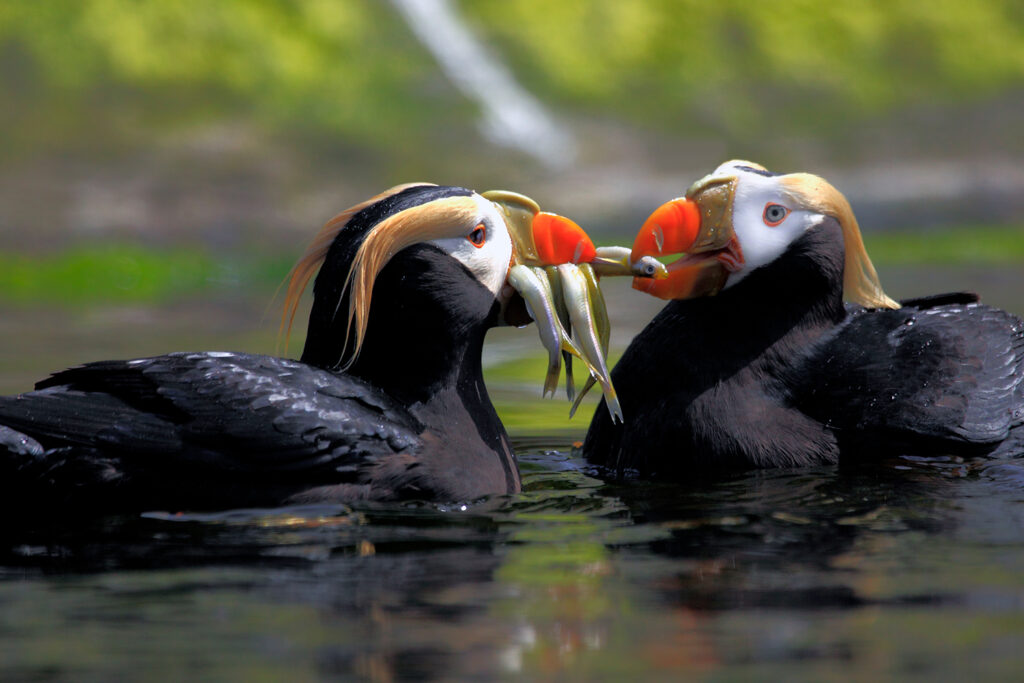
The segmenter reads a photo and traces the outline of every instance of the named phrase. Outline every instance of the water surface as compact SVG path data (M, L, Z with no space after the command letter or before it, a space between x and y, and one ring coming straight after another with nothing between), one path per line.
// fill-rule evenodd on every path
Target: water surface
M708 677L831 678L920 675L1010 677L1024 662L1019 645L1024 634L1024 468L1015 462L992 465L946 461L908 462L841 474L832 468L750 474L698 486L608 485L589 475L563 442L519 439L526 490L520 495L464 506L404 505L355 510L331 506L178 515L156 512L143 516L8 525L0 546L0 674L4 679L224 678L309 680L342 674L381 680L411 677L455 679L513 676L623 679L700 673Z

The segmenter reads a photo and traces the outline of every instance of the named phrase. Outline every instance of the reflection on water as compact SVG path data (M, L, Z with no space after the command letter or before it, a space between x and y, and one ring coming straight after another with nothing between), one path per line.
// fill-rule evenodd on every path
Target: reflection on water
M628 678L701 673L725 677L832 678L840 665L845 676L1011 674L1022 662L1018 643L1024 632L1024 470L1020 462L901 461L846 473L829 468L749 474L682 487L651 484L603 484L558 440L519 439L527 490L521 495L455 506L413 504L355 509L332 506L177 515L157 512L143 516L10 524L0 539L0 678L111 679L142 671L161 671L161 677L286 677L291 681L345 675L385 681L400 678L586 677Z
M305 680L345 676L385 682L397 679L592 678L865 679L877 677L1014 678L1024 660L1024 460L903 459L867 468L779 470L680 484L606 483L571 452L585 425L581 421L567 437L530 437L530 424L512 424L524 476L524 493L462 505L336 506L53 520L10 517L0 530L0 680L164 678ZM260 319L258 305L229 315L205 303L203 308L100 322L133 334L83 333L58 313L33 314L55 326L30 335L32 324L8 317L0 326L19 332L0 359L7 386L73 361L192 348L272 348L273 332L261 337L240 321ZM35 352L50 334L66 340L51 356ZM1004 289L1001 304L1019 312L1023 309ZM531 391L519 394L525 402L539 393L539 374Z

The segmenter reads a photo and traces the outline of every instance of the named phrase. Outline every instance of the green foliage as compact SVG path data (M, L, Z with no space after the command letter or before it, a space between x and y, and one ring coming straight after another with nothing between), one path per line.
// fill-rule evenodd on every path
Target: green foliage
M1024 262L1024 226L997 227L979 226L970 226L959 228L872 234L865 238L867 248L873 260L878 263L906 265L950 265L971 264L1014 265Z
M590 113L627 117L637 123L676 131L687 124L751 137L788 128L826 126L912 102L948 102L979 97L1024 83L1024 5L1014 0L978 0L974 2L899 0L776 1L618 0L462 0L457 5L474 28L541 98ZM210 3L164 0L42 0L0 3L0 97L10 106L0 116L1 127L20 132L7 145L76 140L104 133L113 136L228 116L251 118L278 129L391 150L448 142L442 131L467 128L476 117L472 106L457 94L390 5L376 0L226 0Z
M22 255L0 254L0 301L21 305L49 304L74 306L102 303L155 303L240 286L270 290L280 282L291 265L277 257L261 256L235 262L220 261L205 251L181 248L157 251L135 246L108 245L69 250L58 255L41 258Z
M681 115L720 126L764 132L766 115L781 123L812 124L824 114L869 113L913 101L956 101L1024 82L1024 14L1015 0L989 0L975 3L905 0L841 0L825 3L802 0L751 2L744 0L650 0L629 3L612 0L568 0L554 4L539 0L510 0L500 3L466 0L462 4L479 29L492 35L532 82L548 94L556 94L568 104L605 108L638 119L678 127Z
M32 127L30 116L41 109L50 117L52 107L101 110L100 123L114 129L123 124L172 122L178 124L227 115L252 117L271 126L345 137L362 143L385 145L411 140L443 112L452 114L450 102L425 89L438 84L443 95L451 95L444 81L388 5L370 0L302 0L228 0L212 3L153 0L45 0L41 2L4 3L0 8L0 64L17 76L4 84L0 96L20 104L23 124ZM52 133L82 134L72 119L56 118L49 127Z

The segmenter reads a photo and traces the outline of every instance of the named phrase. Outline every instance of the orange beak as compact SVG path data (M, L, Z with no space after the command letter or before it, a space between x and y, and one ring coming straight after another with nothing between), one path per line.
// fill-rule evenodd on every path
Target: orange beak
M481 193L484 197L494 202L503 215L514 245L513 264L532 266L558 265L564 263L588 263L596 257L596 249L594 243L584 230L572 220L556 214L541 211L538 205L531 198L509 191L494 190Z
M633 288L663 299L682 299L716 294L724 285L730 273L743 265L742 253L732 231L731 222L710 221L702 220L702 214L717 217L723 214L719 210L710 211L700 203L700 199L679 198L667 202L654 211L638 232L632 248L631 259L635 261L645 256L661 257L683 254L681 258L667 265L668 276L662 279L634 278Z
M570 219L553 213L541 211L534 215L531 226L533 241L538 258L545 265L556 265L566 263L580 264L592 261L596 255L596 249L592 240L580 226Z

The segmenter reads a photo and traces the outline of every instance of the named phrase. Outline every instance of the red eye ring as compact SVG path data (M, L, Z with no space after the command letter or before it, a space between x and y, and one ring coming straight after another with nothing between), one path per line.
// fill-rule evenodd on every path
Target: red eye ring
M781 224L789 215L790 209L779 204L773 203L768 203L765 207L763 215L763 220L766 225L770 227L775 227Z
M484 223L479 223L473 231L466 236L466 238L474 247L482 248L486 241L486 229Z

